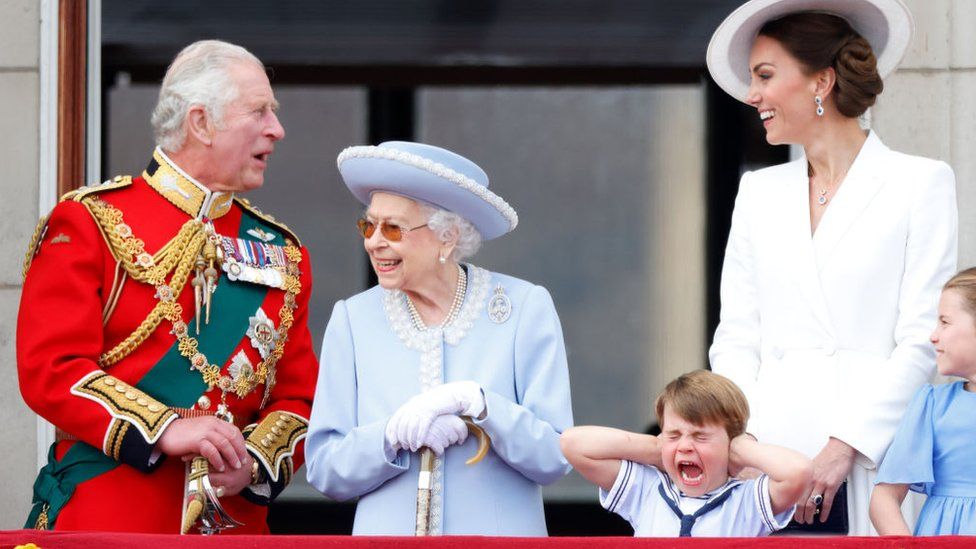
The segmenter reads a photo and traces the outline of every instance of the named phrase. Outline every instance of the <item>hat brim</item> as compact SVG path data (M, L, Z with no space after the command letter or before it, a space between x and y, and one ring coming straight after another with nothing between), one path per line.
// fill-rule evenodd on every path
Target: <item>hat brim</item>
M440 165L441 176L431 170L396 159L373 156L368 151L377 152L378 147L350 147L340 155L339 170L345 184L356 198L365 205L369 205L373 193L380 192L391 193L431 204L457 214L472 223L486 241L513 230L517 224L517 216L514 210L502 199L481 185L470 185L466 187L446 176L463 177ZM362 155L350 154L358 152Z
M723 90L740 101L745 103L750 83L749 58L753 44L762 26L767 22L792 13L809 11L830 13L845 18L857 32L869 42L877 59L878 74L884 78L894 71L903 58L914 34L914 20L908 8L899 0L751 0L738 8L721 23L711 38L706 55L707 66L712 77Z

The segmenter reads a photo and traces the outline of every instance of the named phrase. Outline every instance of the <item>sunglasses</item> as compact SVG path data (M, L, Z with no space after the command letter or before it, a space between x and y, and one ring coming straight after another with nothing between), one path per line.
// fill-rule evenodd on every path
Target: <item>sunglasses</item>
M357 221L358 229L363 238L368 239L372 237L378 226L383 237L387 240L393 242L397 242L401 241L405 232L409 232L420 228L427 227L427 223L411 228L404 228L396 224L384 222L377 223L360 217Z

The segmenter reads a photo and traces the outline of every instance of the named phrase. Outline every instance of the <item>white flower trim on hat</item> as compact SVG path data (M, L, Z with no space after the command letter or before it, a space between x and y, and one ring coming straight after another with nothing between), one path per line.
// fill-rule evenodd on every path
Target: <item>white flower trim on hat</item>
M518 216L516 212L505 200L471 178L444 165L421 156L391 148L372 146L353 146L343 150L337 157L337 165L341 167L344 161L351 158L376 158L396 161L428 172L452 183L465 190L474 194L498 210L509 224L509 231L514 230L518 223Z

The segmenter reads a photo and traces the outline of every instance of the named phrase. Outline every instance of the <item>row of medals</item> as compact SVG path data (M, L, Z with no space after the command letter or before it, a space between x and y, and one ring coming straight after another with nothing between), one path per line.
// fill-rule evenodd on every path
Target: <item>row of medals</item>
M249 282L284 289L284 272L288 264L281 246L221 236L216 233L209 222L206 226L207 239L195 264L195 275L191 283L194 293L196 331L199 335L201 312L205 323L209 323L212 299L219 277L217 266L226 273L229 280ZM221 391L221 400L216 415L227 421L233 421L233 416L226 403L226 394L233 391L240 399L251 393L258 385L254 366L244 352L240 351L232 359L228 369L229 375L222 375L216 385ZM267 359L277 344L279 335L272 321L260 307L255 315L249 318L247 334L263 360ZM204 395L198 399L197 406L206 411L211 405L210 398Z

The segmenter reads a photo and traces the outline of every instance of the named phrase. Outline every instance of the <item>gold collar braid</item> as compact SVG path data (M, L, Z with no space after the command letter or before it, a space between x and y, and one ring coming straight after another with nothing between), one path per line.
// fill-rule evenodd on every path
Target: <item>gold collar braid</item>
M209 190L178 167L158 146L154 151L152 160L142 176L151 187L168 201L189 215L197 219L202 218L217 219L230 211L234 197L233 193L214 192Z

